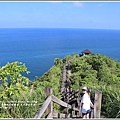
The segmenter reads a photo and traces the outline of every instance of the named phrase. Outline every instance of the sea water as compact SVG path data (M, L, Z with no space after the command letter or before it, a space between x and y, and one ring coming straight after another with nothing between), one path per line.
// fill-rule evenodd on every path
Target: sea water
M40 77L54 65L54 59L57 58L61 58L63 59L66 55L70 55L75 53L80 54L82 50L88 49L92 50L95 54L97 53L105 55L110 57L116 60L120 61L120 30L115 30L95 29L89 29L59 28L1 28L0 31L0 66L2 66L9 62L19 61L25 63L28 69L31 73L26 77L28 77L32 80L34 80L36 76Z

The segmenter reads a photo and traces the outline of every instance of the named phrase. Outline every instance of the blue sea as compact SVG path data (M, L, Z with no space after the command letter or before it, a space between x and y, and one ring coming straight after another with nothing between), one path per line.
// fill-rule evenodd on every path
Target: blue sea
M54 59L57 58L63 58L67 55L70 55L76 53L81 54L81 51L85 49L89 49L93 51L95 53L99 53L110 57L118 61L120 61L120 30L112 30L92 29L83 29L63 28L16 28L12 29L8 28L1 28L0 31L0 66L2 66L9 62L19 61L25 63L28 69L31 73L26 76L30 78L30 80L34 80L36 76L40 77L41 76L47 71L54 65Z

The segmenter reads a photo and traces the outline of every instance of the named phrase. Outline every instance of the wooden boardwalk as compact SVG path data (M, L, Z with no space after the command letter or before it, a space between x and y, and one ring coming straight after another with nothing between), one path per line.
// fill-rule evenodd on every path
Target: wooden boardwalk
M81 111L80 107L81 109L81 98L79 92L80 91L73 92L72 94L68 91L67 90L68 86L69 87L70 82L69 77L70 79L70 69L69 71L70 62L66 62L63 67L63 72L61 76L61 92L63 95L63 100L58 99L57 97L52 94L52 87L47 86L45 89L45 96L46 100L43 104L41 108L39 110L34 117L35 118L42 118L42 117L45 112L45 118L81 118L82 116ZM94 104L94 108L91 112L91 113L90 117L93 118L100 118L101 105L102 93L101 91L96 91L95 93ZM64 113L58 113L54 111L52 110L54 110L53 105L55 103L56 103L63 107L64 109Z
M61 93L64 93L69 85L70 83L69 76L70 78L70 73L68 69L69 65L70 64L66 63L65 64L63 67L63 73L61 77L61 82L62 80L61 85Z
M41 107L34 117L35 118L42 118L42 116L44 113L45 111L45 118L81 118L81 110L77 107L69 104L59 99L55 96L52 93L52 87L47 86L45 89L45 94L46 100ZM100 118L101 104L102 93L99 91L98 90L95 94L95 100L94 107L94 111L92 111L91 116L91 118ZM61 106L65 107L68 110L66 111L71 110L72 110L72 112L58 113L54 111L52 110L54 110L53 105L55 103L56 103L60 105Z

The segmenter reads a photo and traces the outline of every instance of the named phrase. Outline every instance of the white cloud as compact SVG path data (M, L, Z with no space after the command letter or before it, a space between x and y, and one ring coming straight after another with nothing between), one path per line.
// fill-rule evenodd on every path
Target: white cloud
M97 7L101 7L105 4L98 4Z
M72 4L76 7L80 7L79 8L83 7L83 3L79 2L76 2Z

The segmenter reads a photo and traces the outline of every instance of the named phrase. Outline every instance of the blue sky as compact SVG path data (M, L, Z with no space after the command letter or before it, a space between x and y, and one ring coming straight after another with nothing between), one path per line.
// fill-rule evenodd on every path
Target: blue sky
M0 28L86 28L105 29L120 29L120 2L0 2Z

